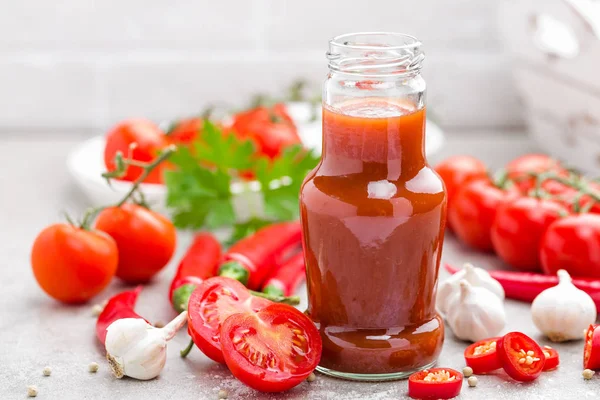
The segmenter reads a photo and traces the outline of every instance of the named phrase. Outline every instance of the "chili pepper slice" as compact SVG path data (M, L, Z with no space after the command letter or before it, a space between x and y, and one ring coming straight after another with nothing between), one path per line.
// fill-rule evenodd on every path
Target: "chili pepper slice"
M99 316L96 323L96 334L99 340L104 344L106 336L106 329L116 320L124 318L140 318L146 320L137 314L133 309L136 303L138 297L143 287L138 285L135 289L122 292L110 298L102 312Z
M450 399L459 396L462 386L463 375L458 371L448 368L434 368L414 373L409 377L408 388L408 396L415 399Z
M221 244L212 233L203 232L195 235L192 243L186 252L179 265L176 273L172 281L169 291L169 300L176 311L181 312L186 309L190 296L193 291L202 281L215 275L222 256Z
M586 332L585 339L583 364L585 369L598 370L600 369L600 325L590 325Z
M263 285L263 292L279 296L289 296L294 294L300 285L306 278L304 256L302 251L294 256L282 265L274 270L270 276L268 277Z
M491 276L501 284L505 291L506 297L527 302L531 302L543 291L551 287L556 286L559 282L557 276L553 276L534 273L493 270L488 270ZM600 309L600 280L594 279L573 278L572 281L574 285L588 294L592 298L595 303L597 308ZM445 264L445 269L452 274L456 273L459 269L448 264Z
M472 368L472 369L475 374L484 374L493 371L502 367L497 352L497 341L502 337L494 337L473 343L465 349L464 354L466 365Z
M557 368L560 362L558 352L553 348L549 346L543 346L543 348L542 349L546 359L543 369L543 371L547 371L552 370Z
M249 289L258 290L261 284L276 265L281 265L284 261L301 243L301 226L299 222L284 222L270 225L260 229L252 235L241 240L231 247L225 255L225 263L221 264L218 275L235 279L246 285Z
M531 338L520 332L510 332L497 341L497 352L503 368L509 376L518 381L526 382L536 379L541 373L544 367L545 361L545 356L540 346Z

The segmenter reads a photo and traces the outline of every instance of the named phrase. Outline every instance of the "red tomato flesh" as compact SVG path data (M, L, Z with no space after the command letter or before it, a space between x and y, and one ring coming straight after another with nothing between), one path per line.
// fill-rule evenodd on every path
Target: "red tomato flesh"
M587 331L585 336L584 355L584 369L599 370L600 368L600 325L590 325Z
M497 348L498 356L504 369L509 376L518 381L526 382L536 379L541 373L544 367L545 361L545 356L542 349L533 339L522 333L518 332L511 332L506 335L497 342Z
M476 374L484 374L498 369L502 367L497 352L497 341L502 338L498 337L487 339L474 343L466 348L464 354L466 365L472 368L473 372Z
M408 396L415 399L450 399L459 395L462 387L463 374L455 370L447 368L434 368L414 373L409 377L408 388Z
M232 374L243 383L257 390L265 392L280 392L290 389L305 380L316 367L321 357L322 343L318 330L310 319L292 306L273 303L267 307L255 313L250 312L233 314L227 318L221 327L221 340L225 361Z
M549 346L543 346L542 350L545 356L545 365L544 363L543 371L547 371L552 370L557 368L560 362L558 353L556 350Z
M191 294L188 305L188 331L195 344L206 356L219 363L225 363L220 342L220 332L221 324L232 314L258 311L273 303L265 299L253 296L239 281L224 277L213 277L202 282Z

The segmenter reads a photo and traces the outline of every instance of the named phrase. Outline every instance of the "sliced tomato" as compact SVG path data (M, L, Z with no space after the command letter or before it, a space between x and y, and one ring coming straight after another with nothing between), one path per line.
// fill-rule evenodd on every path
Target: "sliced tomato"
M510 332L497 341L497 352L503 368L509 376L518 381L526 382L536 379L541 373L544 367L545 361L545 356L541 347L531 338L520 332Z
M320 359L322 350L322 341L316 326L306 315L289 305L273 303L267 307L255 313L240 313L231 315L221 326L221 340L225 361L232 374L243 383L257 390L265 392L278 392L287 390L301 383L316 367Z
M251 295L247 288L242 285L239 281L224 277L214 277L206 280L197 287L191 295L188 305L188 331L196 346L207 356L213 360L221 363L225 362L221 348L220 335L221 324L231 315L236 313L253 312L263 309L273 303L268 300Z
M463 375L458 371L448 368L433 368L414 373L409 377L408 388L408 396L415 399L450 399L459 396L462 386Z
M587 369L596 370L600 369L600 325L590 325L586 332L585 338L584 353L584 368Z
M552 370L557 368L560 362L559 359L559 355L557 351L553 348L549 346L543 346L542 350L545 356L545 363L543 369L543 371L547 371Z
M484 374L493 371L502 367L497 354L497 341L502 338L498 337L494 337L474 343L466 348L464 354L466 365L472 368L475 374Z

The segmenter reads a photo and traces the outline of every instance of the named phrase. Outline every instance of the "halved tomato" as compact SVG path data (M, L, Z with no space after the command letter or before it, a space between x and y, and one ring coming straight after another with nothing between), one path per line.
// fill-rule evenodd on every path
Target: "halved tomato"
M447 368L433 368L414 373L409 377L408 388L408 396L415 399L450 399L459 395L462 387L463 375L459 372L455 370Z
M306 315L289 305L271 303L273 304L255 313L240 313L231 315L221 326L221 340L225 361L233 375L243 383L257 390L265 392L278 392L287 390L301 383L316 367L320 359L322 350L322 341L316 326Z
M557 368L560 362L559 359L559 355L557 351L551 347L549 346L543 346L543 348L542 349L546 359L543 369L543 371L548 371Z
M584 368L587 369L596 370L600 369L600 325L590 325L586 332L585 338L584 353Z
M518 381L530 381L536 379L541 373L544 367L545 361L545 356L541 347L531 338L520 332L510 332L497 341L497 348L498 356L504 369L509 376Z
M232 314L258 311L274 303L263 298L252 296L246 287L236 280L224 277L212 277L199 284L190 297L188 305L188 331L195 345L207 356L216 362L225 363L220 340L220 332L221 324Z
M484 374L500 368L502 367L497 352L497 341L502 338L498 337L494 337L473 343L465 349L464 354L466 365L472 368L474 374Z

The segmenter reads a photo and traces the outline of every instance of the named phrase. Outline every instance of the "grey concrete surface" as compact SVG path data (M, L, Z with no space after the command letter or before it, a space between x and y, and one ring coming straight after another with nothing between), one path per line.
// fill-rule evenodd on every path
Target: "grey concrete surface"
M158 379L143 382L127 379L117 380L110 374L103 352L94 335L94 320L90 306L125 288L116 281L88 306L64 306L47 297L37 286L30 270L29 257L30 246L37 232L46 225L61 220L61 211L80 212L85 206L85 201L70 182L64 163L66 155L79 139L29 135L23 139L16 136L0 138L0 283L0 399L24 399L29 385L38 385L38 399L191 399L216 399L219 389L227 389L230 399L345 399L376 400L401 399L406 397L407 382L375 383L358 383L332 379L319 374L314 383L303 383L287 393L269 395L256 392L236 381L225 367L212 362L195 349L186 360L180 359L178 351L187 344L187 335L183 331L169 344L166 368ZM500 372L479 378L479 385L475 388L463 387L461 399L574 399L597 398L600 391L600 376L585 382L581 377L582 341L555 346L563 359L557 371L546 373L535 382L527 384L516 383ZM522 135L484 132L469 135L451 132L444 150L434 161L450 154L469 153L477 155L495 167L517 155L536 148ZM140 296L137 310L152 321L167 321L174 316L166 298L167 288L176 263L171 263ZM483 267L498 267L502 264L492 256L475 253L460 245L450 234L445 245L442 261L458 264L469 261ZM529 304L507 301L508 326L505 331L520 330L548 344L537 332L530 319ZM449 333L438 365L459 369L464 366L463 351L467 344L456 340ZM100 363L100 370L95 374L88 373L87 366L92 360ZM190 238L182 233L178 251L179 256ZM52 367L52 375L44 378L42 371L45 366Z

